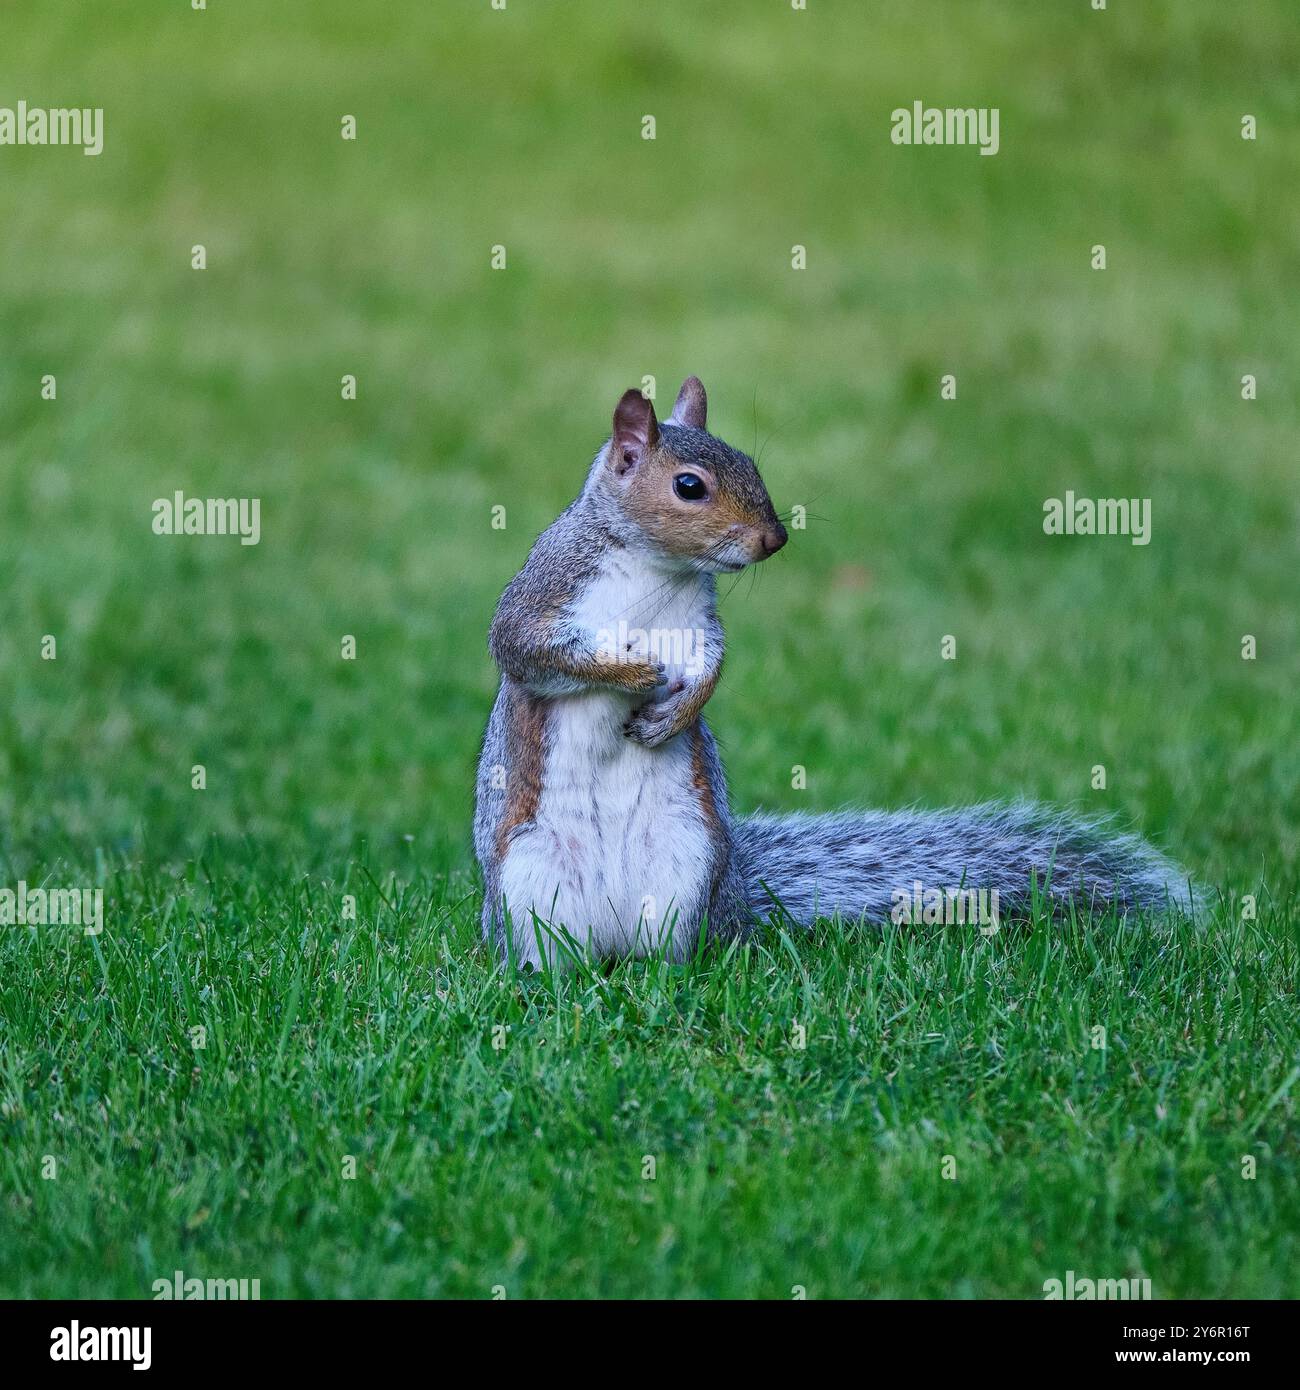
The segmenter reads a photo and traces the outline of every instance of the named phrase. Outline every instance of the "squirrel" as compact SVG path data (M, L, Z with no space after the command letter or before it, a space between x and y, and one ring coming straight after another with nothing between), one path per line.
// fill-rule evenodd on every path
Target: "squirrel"
M628 389L615 407L611 436L597 453L580 494L539 538L498 604L487 641L501 677L479 760L473 840L484 879L483 934L507 957L539 967L583 950L600 959L661 952L672 962L689 958L700 939L743 937L776 912L804 926L824 917L884 922L917 890L993 889L1002 907L1028 912L1035 893L1058 913L1072 902L1132 909L1193 908L1192 894L1179 869L1146 843L1100 822L1029 803L985 804L940 811L902 810L732 817L719 749L701 713L719 681L725 641L716 609L715 579L776 555L789 539L753 460L706 431L707 397L700 380L689 377L662 425L644 394Z

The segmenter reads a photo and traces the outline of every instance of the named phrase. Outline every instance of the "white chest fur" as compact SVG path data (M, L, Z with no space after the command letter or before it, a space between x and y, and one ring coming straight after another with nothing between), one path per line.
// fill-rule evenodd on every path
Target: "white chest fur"
M539 954L534 914L542 923L559 925L596 955L644 954L669 938L669 954L678 959L691 947L706 900L712 871L708 831L694 782L692 735L683 734L652 750L627 739L623 726L632 708L647 697L590 689L549 700L543 788L532 826L515 834L501 867L501 883L520 958L537 962ZM712 611L712 586L703 575L669 576L620 552L572 609L572 621L600 644L655 657L666 666L668 680L691 675L702 657L704 633Z
M675 573L647 564L632 552L618 551L607 560L604 570L572 606L572 622L603 651L621 658L628 656L652 657L665 665L667 680L698 675L703 661L706 630L714 606L713 579L695 572Z

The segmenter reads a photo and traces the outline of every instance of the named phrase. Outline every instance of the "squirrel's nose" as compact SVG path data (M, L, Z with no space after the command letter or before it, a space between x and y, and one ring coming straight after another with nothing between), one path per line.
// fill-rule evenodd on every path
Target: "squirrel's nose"
M775 553L785 545L788 537L785 527L778 521L773 526L766 529L761 533L760 541L765 558Z

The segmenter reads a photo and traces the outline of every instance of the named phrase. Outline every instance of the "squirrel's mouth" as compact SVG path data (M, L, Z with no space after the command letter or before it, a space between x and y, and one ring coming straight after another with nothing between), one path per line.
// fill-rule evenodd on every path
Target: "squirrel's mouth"
M695 558L695 568L706 573L736 574L746 568L752 561L752 557L744 546L733 540L728 540L712 547L704 553Z

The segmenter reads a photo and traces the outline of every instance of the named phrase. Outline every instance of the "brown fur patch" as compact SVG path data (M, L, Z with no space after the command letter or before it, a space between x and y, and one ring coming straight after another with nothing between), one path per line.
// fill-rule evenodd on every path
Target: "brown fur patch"
M681 703L673 722L672 737L692 726L697 721L704 706L711 698L716 688L720 673L720 665L688 686L683 695Z
M504 858L513 832L535 819L542 792L546 752L547 709L544 701L513 683L509 686L505 723L507 767L506 801L496 832L496 849L499 860Z
M725 827L717 805L706 759L702 732L698 726L692 731L692 782L710 840L716 843L726 838Z

